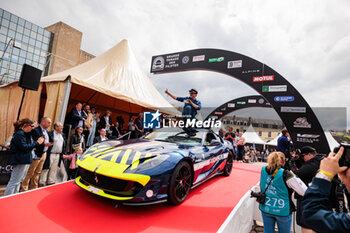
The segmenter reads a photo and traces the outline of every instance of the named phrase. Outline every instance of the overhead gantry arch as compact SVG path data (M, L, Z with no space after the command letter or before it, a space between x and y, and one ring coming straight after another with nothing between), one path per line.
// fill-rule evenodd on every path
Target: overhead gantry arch
M157 74L175 72L198 70L205 70L222 73L237 79L243 82L255 90L268 101L275 110L288 130L296 148L308 145L313 146L319 153L328 154L330 150L327 140L321 125L315 114L309 105L300 93L292 86L290 82L270 67L256 60L241 54L225 50L215 49L196 49L187 51L171 53L162 55L153 56L151 64L151 73ZM202 103L204 107L206 103Z

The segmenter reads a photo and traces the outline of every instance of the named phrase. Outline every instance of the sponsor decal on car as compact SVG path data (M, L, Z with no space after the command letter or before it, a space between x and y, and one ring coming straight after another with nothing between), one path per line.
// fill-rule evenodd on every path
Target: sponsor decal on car
M221 112L214 112L215 115L223 115L223 113Z
M221 62L224 61L225 58L223 57L218 57L216 58L209 58L208 62L211 63L217 62Z
M235 108L235 103L228 103L227 106L229 108Z
M152 71L159 71L164 69L165 61L163 57L161 56L159 56L155 58L152 65Z
M238 102L237 103L237 104L242 105L246 104L246 102L244 101L240 101Z
M275 102L293 102L295 99L295 97L293 96L275 96L274 99Z
M193 56L192 61L192 62L196 62L205 61L205 55L199 55L197 56Z
M306 113L306 107L281 107L281 112L290 113Z
M187 64L188 63L190 59L189 56L184 56L182 59L182 63L185 64Z
M227 69L241 68L242 66L242 60L235 60L233 61L228 61L227 65Z
M268 75L264 76L259 76L253 77L253 82L259 82L270 81L274 81L274 75Z
M287 90L287 85L274 85L272 86L263 86L262 91L263 92L286 92Z
M311 124L309 124L306 117L300 117L296 119L293 123L293 127L298 128L311 128Z
M256 103L258 101L255 99L248 99L248 103Z

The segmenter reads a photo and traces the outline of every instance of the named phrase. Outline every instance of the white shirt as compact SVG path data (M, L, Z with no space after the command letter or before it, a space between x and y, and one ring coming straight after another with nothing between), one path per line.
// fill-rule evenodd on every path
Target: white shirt
M79 126L83 126L84 124L83 120L79 120L78 125ZM82 117L81 111L78 111L77 109L77 111L80 117L81 115Z
M63 137L61 133L59 134L55 131L53 132L54 136L54 141L53 146L51 152L51 153L58 154L62 153L62 150L64 141Z
M49 143L49 137L47 131L47 130L42 128L40 124L40 126L43 132L43 134L45 137L45 142L43 143ZM47 152L48 148L49 147L45 146L43 152Z
M106 127L105 128L107 132L110 128L110 127L106 125L109 124L109 117L107 116L105 116Z
M105 141L109 139L108 138L100 136L101 140L101 141Z
M131 122L131 120L128 124L129 130L134 131L135 131L135 129L134 122Z

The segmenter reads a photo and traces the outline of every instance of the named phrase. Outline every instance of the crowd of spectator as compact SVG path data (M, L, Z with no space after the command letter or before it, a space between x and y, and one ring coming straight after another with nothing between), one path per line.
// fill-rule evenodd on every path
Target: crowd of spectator
M301 228L303 233L314 232L350 232L350 194L350 167L346 166L340 167L339 161L345 149L341 147L337 154L333 152L326 156L317 153L316 149L310 146L304 146L300 149L294 148L287 130L282 130L282 136L278 139L277 152L272 152L268 157L268 165L262 168L260 180L260 193L252 193L259 203L259 208L262 214L264 227L264 232L275 232L275 224L277 224L278 232L284 233L291 232L292 218L292 213L296 210L296 222ZM296 202L296 207L291 198L293 191Z
M73 109L67 115L65 121L66 134L65 135L63 123L57 122L53 124L53 131L48 131L51 127L52 121L49 117L42 117L38 123L27 118L18 121L14 123L15 132L10 143L10 149L12 153L10 164L14 167L4 195L14 194L23 191L32 190L44 186L56 184L59 171L64 171L63 177L67 177L69 181L77 176L77 161L85 150L94 144L110 139L133 139L142 137L144 134L142 114L141 112L134 121L132 116L128 125L128 129L123 129L123 118L119 115L114 121L112 118L112 112L108 110L102 115L96 109L87 104L77 103Z
M234 160L241 161L246 163L257 162L267 162L267 158L270 153L271 149L266 148L256 149L255 145L250 145L250 146L246 144L245 139L242 135L242 134L238 129L234 132L232 127L229 127L227 132L226 132L221 128L219 131L219 136L220 136L224 139L232 143L233 147Z

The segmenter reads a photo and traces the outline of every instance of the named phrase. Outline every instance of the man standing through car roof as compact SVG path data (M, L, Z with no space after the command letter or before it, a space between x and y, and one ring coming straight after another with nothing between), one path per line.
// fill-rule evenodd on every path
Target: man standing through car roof
M166 88L165 93L175 100L185 103L183 109L182 114L184 119L194 119L197 113L198 112L196 111L201 109L201 102L197 99L196 99L198 92L197 90L193 89L189 90L190 97L178 97L172 94Z

